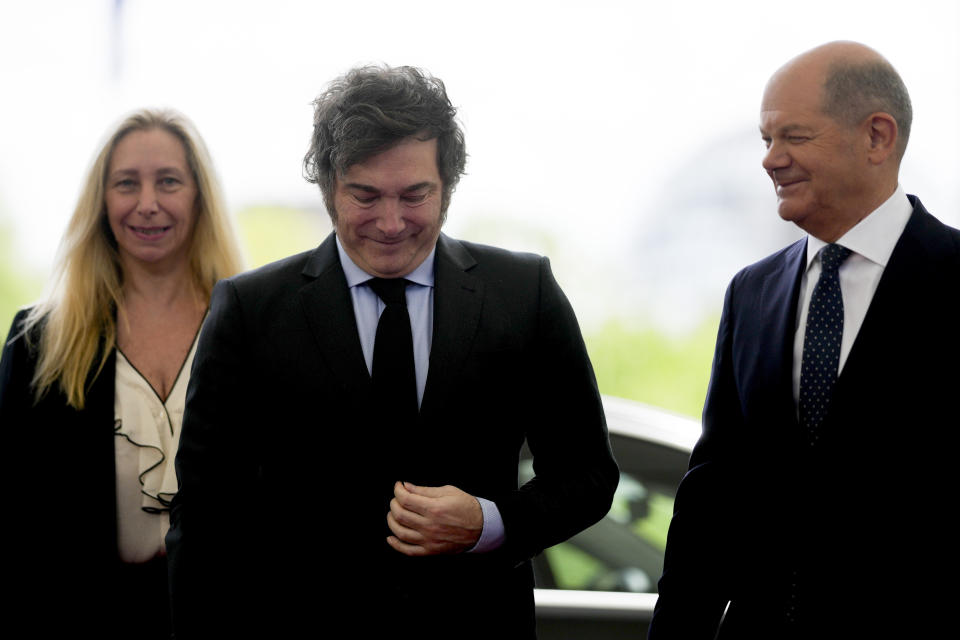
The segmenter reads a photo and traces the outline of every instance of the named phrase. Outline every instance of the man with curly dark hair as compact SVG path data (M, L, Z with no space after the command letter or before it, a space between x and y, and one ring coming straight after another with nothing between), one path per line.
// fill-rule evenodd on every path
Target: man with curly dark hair
M314 130L304 166L307 179L318 184L336 230L318 248L220 283L214 292L208 322L199 342L177 464L180 484L169 538L174 624L179 638L221 635L295 637L326 624L351 625L339 634L362 637L464 638L506 633L508 637L535 637L531 556L592 524L608 511L619 476L610 448L597 385L573 311L553 277L548 259L455 240L440 233L451 196L465 166L464 136L441 81L412 67L361 67L334 81L315 103ZM535 478L518 488L518 455L525 441L534 455Z

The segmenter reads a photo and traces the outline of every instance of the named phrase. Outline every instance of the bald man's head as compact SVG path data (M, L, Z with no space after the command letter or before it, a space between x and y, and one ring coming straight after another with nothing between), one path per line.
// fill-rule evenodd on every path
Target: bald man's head
M760 130L768 150L762 162L776 189L779 215L826 242L833 242L886 200L897 189L900 160L906 144L911 118L909 99L897 73L879 54L865 46L849 42L835 42L819 47L794 58L778 70L768 82L761 105Z
M872 113L883 112L893 117L897 124L897 162L902 158L908 142L912 121L912 107L908 92L900 76L891 64L875 50L856 42L838 41L821 45L794 58L776 72L770 81L794 79L800 74L818 78L821 91L821 111L846 126L856 126Z

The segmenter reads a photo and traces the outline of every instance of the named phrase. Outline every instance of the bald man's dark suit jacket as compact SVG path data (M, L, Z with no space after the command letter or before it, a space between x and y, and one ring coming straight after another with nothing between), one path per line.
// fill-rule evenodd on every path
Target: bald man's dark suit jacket
M957 396L960 380L960 232L936 221L913 196L914 211L892 254L837 383L819 443L812 447L798 425L791 378L800 276L805 266L805 239L739 272L727 291L703 418L703 431L678 492L650 638L713 638L729 601L718 638L924 637L922 630L949 611L943 603L957 594L955 586L940 583L944 576L956 577L956 542L947 541L955 526L945 524L956 509Z
M346 625L352 637L386 637L387 633L451 638L488 633L532 637L533 614L531 557L604 516L618 480L595 379L572 309L553 278L547 260L440 237L435 261L434 330L429 369L418 426L410 431L376 419L349 292L332 234L319 248L222 282L216 287L195 358L177 462L180 485L168 538L174 623L179 638L203 637L207 634L276 637ZM387 547L386 512L397 479L424 485L450 485L496 502L506 527L506 545L492 553L409 559ZM525 438L534 454L536 479L517 489L518 454Z

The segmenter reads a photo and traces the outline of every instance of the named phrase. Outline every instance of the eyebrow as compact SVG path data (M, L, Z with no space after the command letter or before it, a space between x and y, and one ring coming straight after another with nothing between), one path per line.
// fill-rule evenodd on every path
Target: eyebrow
M380 190L370 185L359 183L346 183L344 187L360 190L364 192L373 194L380 193ZM436 184L430 181L424 181L403 188L401 191L405 193L426 188L435 188Z
M111 177L125 175L137 175L140 173L138 169L128 168L124 169L122 168L114 171L108 174L108 177ZM156 170L156 174L182 174L184 173L182 169L177 167L172 166L170 167L162 167Z
M809 126L798 124L787 124L776 129L778 134L785 135L799 131L808 132L812 130ZM762 136L770 135L760 126L759 130Z

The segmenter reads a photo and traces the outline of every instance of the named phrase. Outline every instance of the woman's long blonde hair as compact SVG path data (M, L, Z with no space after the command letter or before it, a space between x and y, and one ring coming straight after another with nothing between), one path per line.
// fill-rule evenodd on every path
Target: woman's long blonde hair
M216 281L239 272L243 264L234 228L227 214L221 189L205 144L193 125L184 115L172 110L143 109L131 113L114 130L91 166L78 202L61 243L52 281L45 298L31 310L24 325L27 340L39 332L38 359L32 383L37 401L57 383L71 406L82 410L89 386L103 368L116 342L116 315L122 300L123 274L115 240L106 217L105 183L113 152L120 140L130 132L159 129L169 132L182 142L197 188L197 216L189 250L191 271L196 289L207 302Z

